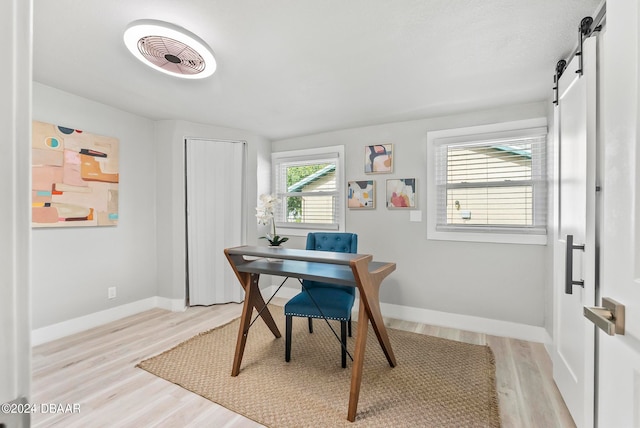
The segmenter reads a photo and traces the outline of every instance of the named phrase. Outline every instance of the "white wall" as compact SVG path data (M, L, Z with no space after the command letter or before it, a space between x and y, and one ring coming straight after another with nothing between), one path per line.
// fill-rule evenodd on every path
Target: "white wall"
M184 138L191 137L247 141L247 198L246 205L249 212L247 230L247 242L255 244L256 238L256 225L253 215L258 193L269 191L270 143L264 138L249 132L228 128L205 125L182 121L158 121L155 126L155 144L157 167L157 184L158 188L157 207L158 232L157 237L158 277L158 295L169 299L184 301L186 288L186 243Z
M546 101L450 116L350 129L272 142L273 152L295 149L345 144L346 180L376 179L377 189L377 208L373 210L348 210L346 216L347 230L359 234L359 252L373 254L375 259L397 262L397 270L384 281L379 298L385 303L511 322L539 327L545 326L546 290L549 280L547 246L532 245L490 244L426 240L426 135L429 131L548 116L548 107ZM423 213L422 222L409 222L409 211L387 209L384 202L386 178L417 178L418 207ZM394 143L394 174L365 175L363 163L365 145ZM286 245L293 248L304 248L304 237L294 237Z
M33 309L33 328L39 328L157 295L156 226L155 204L156 192L155 145L153 139L153 121L37 83L33 84L33 119L82 130L96 134L119 138L120 148L119 220L116 227L61 228L33 229L32 234L33 261L32 265L33 287L32 299ZM117 298L107 300L107 287L117 287Z

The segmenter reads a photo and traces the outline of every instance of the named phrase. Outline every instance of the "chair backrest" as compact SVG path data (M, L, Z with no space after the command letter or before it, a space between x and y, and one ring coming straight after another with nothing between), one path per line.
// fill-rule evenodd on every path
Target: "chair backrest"
M357 234L351 233L336 233L318 232L307 234L306 250L327 251L349 253L357 253ZM331 288L337 288L355 295L355 287L349 287L333 284L314 281L304 280L303 283L306 288L320 287Z

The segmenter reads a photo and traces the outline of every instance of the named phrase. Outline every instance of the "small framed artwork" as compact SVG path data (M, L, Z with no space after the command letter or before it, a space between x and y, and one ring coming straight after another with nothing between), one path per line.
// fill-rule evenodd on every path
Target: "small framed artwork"
M393 144L383 144L381 145L373 145L365 147L365 155L364 159L365 167L365 173L369 174L378 173L389 173L393 172Z
M407 208L411 209L416 208L416 178L406 178L404 179L388 179L386 182L386 200L387 208Z
M357 209L375 209L375 180L364 180L362 181L349 181L348 184L347 200L348 204L348 208Z

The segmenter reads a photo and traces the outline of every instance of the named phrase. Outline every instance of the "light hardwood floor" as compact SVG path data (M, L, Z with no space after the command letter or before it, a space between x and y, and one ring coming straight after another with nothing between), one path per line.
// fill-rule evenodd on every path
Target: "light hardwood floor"
M33 348L33 369L32 402L38 405L39 411L45 403L79 405L79 413L36 413L32 415L32 426L40 427L259 427L260 425L134 366L140 361L162 352L201 332L226 323L241 314L241 304L227 304L208 307L193 307L179 314L159 309L151 310L74 335L38 346ZM388 327L478 344L490 344L496 359L497 383L502 423L502 427L571 427L575 426L552 379L551 364L543 345L539 344L458 330L389 319L384 321Z

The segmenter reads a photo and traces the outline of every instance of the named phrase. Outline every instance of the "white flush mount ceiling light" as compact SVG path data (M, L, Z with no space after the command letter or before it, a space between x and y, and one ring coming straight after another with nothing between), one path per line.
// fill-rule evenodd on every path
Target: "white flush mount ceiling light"
M124 33L124 43L134 56L147 65L161 72L177 77L189 79L199 79L211 76L216 68L216 62L212 52L205 42L195 35L180 27L166 22L151 20L139 20L131 23Z

